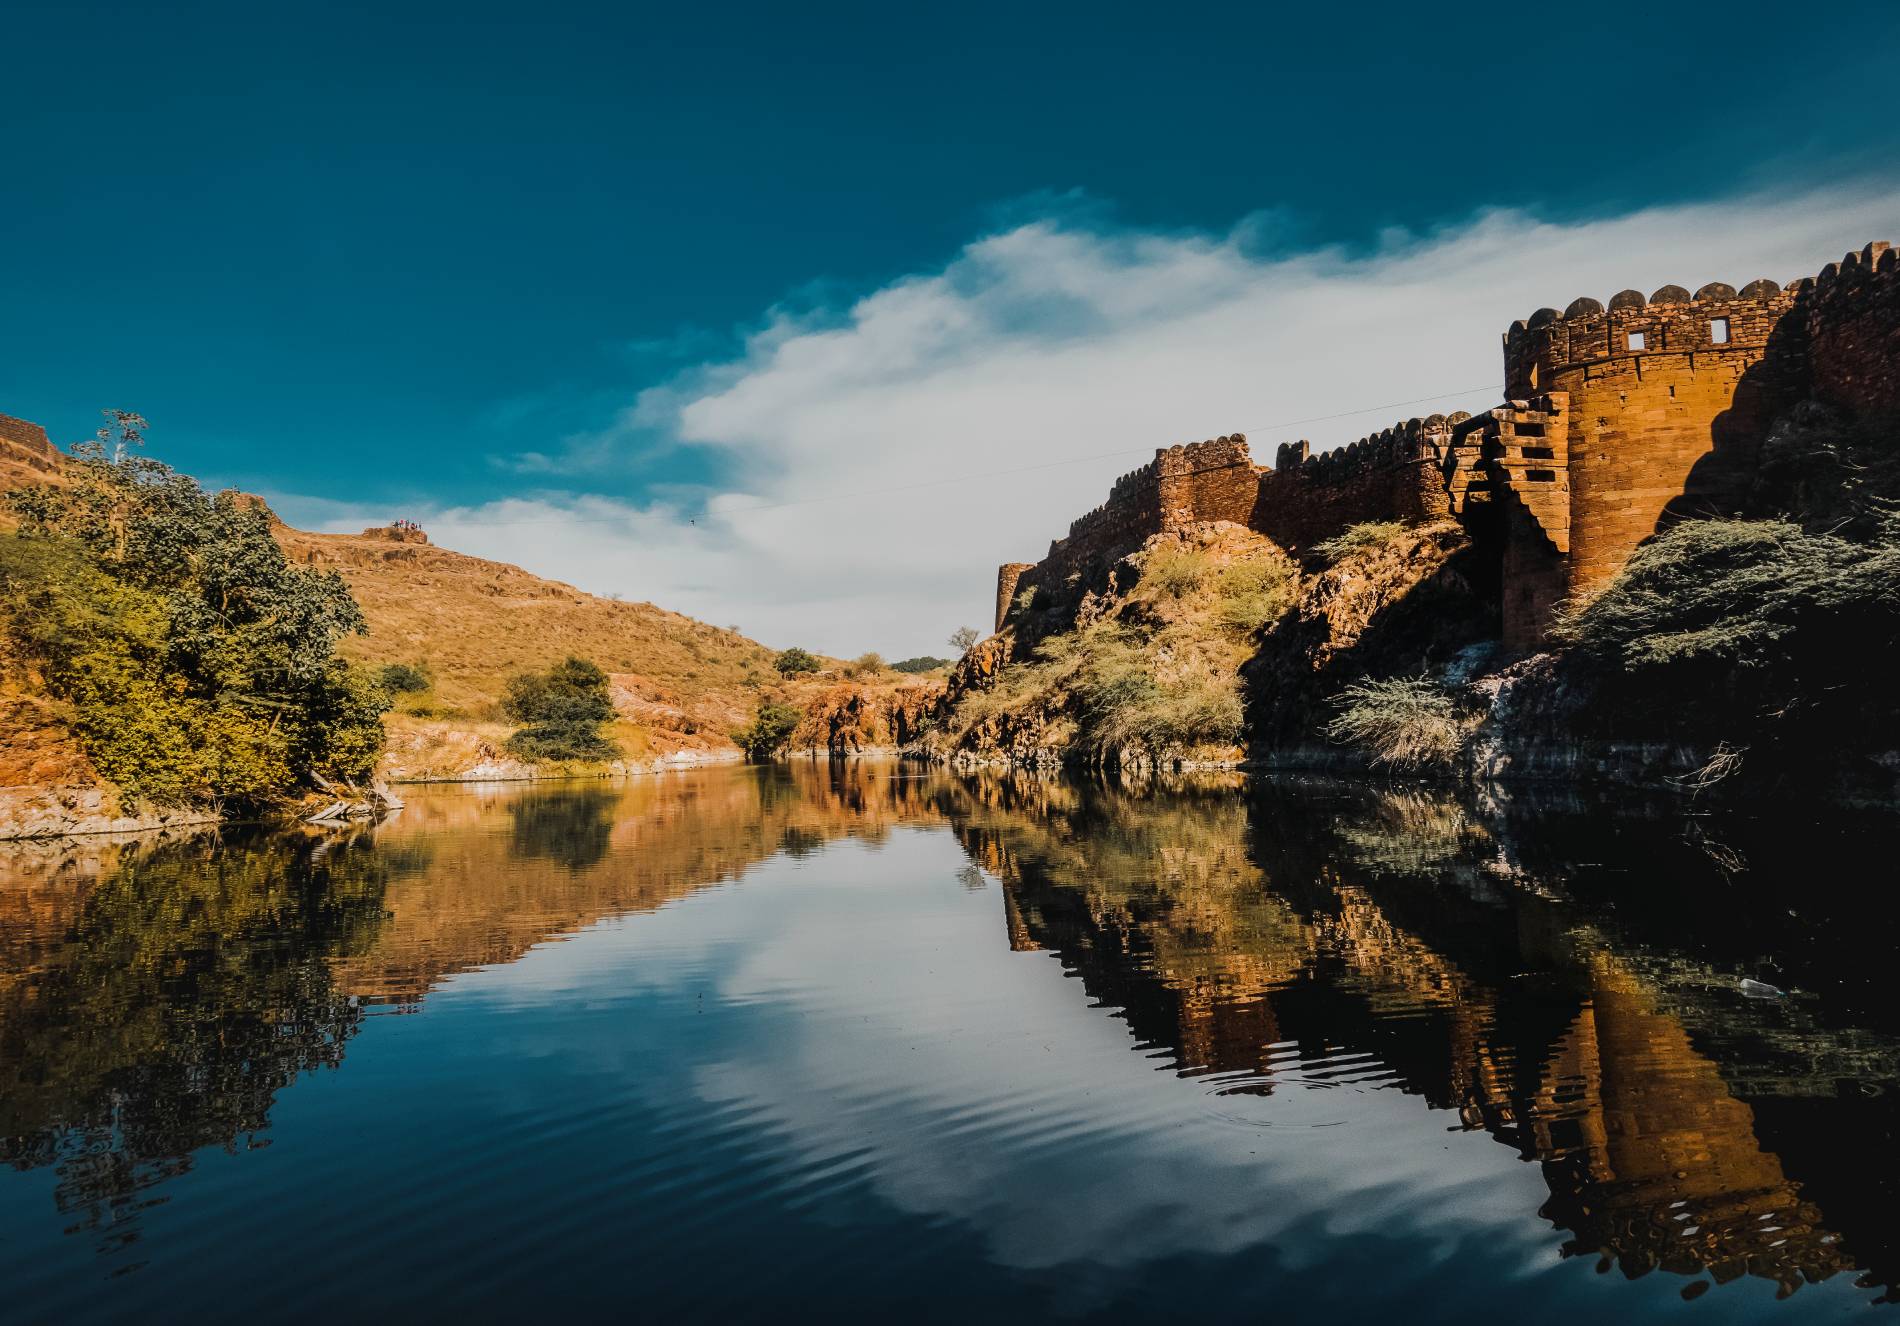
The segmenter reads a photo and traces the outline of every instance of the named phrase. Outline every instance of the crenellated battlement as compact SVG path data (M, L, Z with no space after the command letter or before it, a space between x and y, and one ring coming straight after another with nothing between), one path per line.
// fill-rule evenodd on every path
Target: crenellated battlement
M1573 300L1562 313L1548 307L1512 324L1503 337L1507 397L1524 398L1542 391L1566 389L1565 378L1611 362L1652 360L1659 356L1697 355L1707 358L1759 355L1779 321L1793 307L1803 282L1786 287L1762 277L1737 290L1721 282L1705 284L1692 294L1682 286L1666 285L1646 297L1636 290L1623 290L1604 304L1588 296Z

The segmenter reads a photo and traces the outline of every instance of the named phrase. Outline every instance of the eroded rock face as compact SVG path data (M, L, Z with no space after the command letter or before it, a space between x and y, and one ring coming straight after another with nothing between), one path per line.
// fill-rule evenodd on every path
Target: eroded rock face
M148 807L133 811L121 805L116 792L102 786L41 786L0 787L0 839L33 839L109 833L137 832L216 822L217 813L204 809L167 810Z

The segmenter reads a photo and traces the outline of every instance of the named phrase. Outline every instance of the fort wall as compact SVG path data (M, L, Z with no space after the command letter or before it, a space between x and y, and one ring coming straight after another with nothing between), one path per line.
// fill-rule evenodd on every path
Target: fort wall
M1240 435L1156 452L1156 460L1117 481L1107 503L1074 523L1041 564L1005 566L999 574L999 630L1010 608L1003 584L1055 589L1134 550L1153 534L1209 519L1241 522L1297 554L1359 522L1459 519L1495 556L1506 644L1524 648L1540 643L1555 608L1565 597L1597 589L1621 569L1637 546L1676 519L1741 514L1751 500L1762 441L1769 427L1799 400L1818 398L1863 419L1900 422L1900 252L1880 242L1787 285L1760 278L1737 289L1721 283L1618 293L1606 305L1588 296L1513 324L1503 338L1507 401L1486 413L1411 419L1334 451L1315 455L1306 441L1280 446L1271 471L1254 466Z
M1823 270L1808 294L1805 349L1811 368L1812 395L1856 415L1885 421L1900 420L1900 251L1884 243L1874 243Z
M1259 473L1242 434L1158 449L1150 462L1116 479L1106 502L1073 521L1066 536L1053 542L1043 560L1034 564L1010 563L998 568L997 629L1001 629L1021 589L1030 588L1059 594L1100 581L1115 562L1141 547L1153 535L1216 519L1247 523L1256 500Z
M1408 420L1336 450L1315 454L1306 441L1279 446L1274 468L1260 475L1256 502L1249 524L1289 551L1301 552L1357 523L1388 520L1423 522L1444 518L1450 510L1439 467L1453 426L1467 416L1459 414Z
M993 630L1001 630L1016 596L1019 584L1024 574L1034 568L1034 563L1006 563L999 567Z
M1799 349L1776 358L1786 383L1771 382L1772 373L1753 372L1769 353L1771 339L1798 296L1765 278L1737 290L1715 282L1692 293L1668 284L1647 297L1626 289L1604 306L1589 298L1576 299L1563 314L1547 308L1512 326L1504 340L1507 396L1521 399L1541 393L1561 393L1569 399L1567 432L1569 507L1568 588L1571 592L1592 590L1618 572L1634 548L1670 518L1731 514L1740 510L1748 494L1760 438L1794 382L1802 376Z

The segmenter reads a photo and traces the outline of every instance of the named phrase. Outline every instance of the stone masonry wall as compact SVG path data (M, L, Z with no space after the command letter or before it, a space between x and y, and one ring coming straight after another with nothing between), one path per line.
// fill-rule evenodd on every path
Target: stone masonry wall
M1607 308L1590 298L1577 299L1561 314L1547 308L1512 326L1505 338L1507 397L1521 398L1548 392L1569 395L1568 476L1570 491L1568 591L1588 591L1616 574L1636 546L1670 518L1736 511L1746 496L1758 442L1784 392L1769 373L1755 372L1797 296L1768 280L1756 280L1740 291L1715 282L1694 292L1669 284L1647 298L1629 289L1612 298ZM1777 359L1790 381L1801 376L1798 350Z
M1332 452L1313 454L1307 441L1280 446L1274 469L1261 475L1251 526L1289 551L1300 552L1358 522L1397 520L1421 522L1444 518L1450 511L1440 467L1452 425L1466 417L1461 414L1409 420Z
M1235 435L1157 450L1152 461L1116 480L1105 503L1072 522L1067 536L1052 543L1045 558L1037 564L1008 563L999 569L997 630L1001 628L1021 588L1032 588L1060 595L1078 583L1087 585L1102 577L1108 568L1156 534L1206 520L1248 521L1257 492L1259 471L1251 460L1244 435Z
M1876 242L1821 271L1807 300L1806 335L1813 396L1864 417L1891 420L1900 419L1900 250Z

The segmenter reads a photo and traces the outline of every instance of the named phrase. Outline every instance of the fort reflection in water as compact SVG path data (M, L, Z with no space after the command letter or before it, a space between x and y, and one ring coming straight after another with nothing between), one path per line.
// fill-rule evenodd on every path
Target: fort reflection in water
M1400 1091L1460 1130L1485 1132L1540 1167L1548 1200L1518 1215L1609 1274L1674 1276L1688 1297L1733 1280L1771 1281L1779 1295L1844 1276L1887 1299L1898 1267L1891 1151L1900 1039L1881 981L1895 941L1857 920L1854 825L1819 839L1686 817L1682 807L1486 801L1415 789L1211 777L1162 785L943 775L878 763L802 764L602 784L419 791L400 819L356 836L234 832L159 846L97 842L12 848L0 863L0 1147L19 1174L52 1173L56 1220L113 1258L137 1244L151 1205L208 1150L241 1151L270 1140L273 1111L317 1068L349 1075L351 1046L373 1015L419 1008L455 974L510 965L539 945L613 917L629 924L777 858L810 859L841 839L880 841L911 827L956 837L970 888L1000 892L995 945L1050 954L1133 1039L1126 1071L1204 1079L1238 1118L1268 1118L1277 1093ZM1750 998L1743 977L1775 981L1789 997Z

